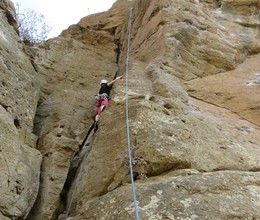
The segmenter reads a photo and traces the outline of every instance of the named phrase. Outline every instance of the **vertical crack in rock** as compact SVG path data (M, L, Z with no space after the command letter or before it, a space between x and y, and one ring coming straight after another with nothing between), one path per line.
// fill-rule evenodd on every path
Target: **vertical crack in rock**
M183 1L179 0L145 0L134 2L130 66L129 64L130 82L129 86L131 130L134 134L132 151L140 216L145 219L199 219L208 218L217 219L240 218L260 219L260 213L257 204L259 192L259 135L259 88L257 78L259 70L259 3L255 0L239 2L232 0ZM133 211L126 144L124 106L124 85L120 81L115 87L116 97L111 100L111 104L103 115L93 148L86 145L80 152L76 153L85 131L90 126L95 109L94 98L100 78L112 79L115 61L119 62L120 74L124 74L125 45L129 1L120 0L107 12L85 17L76 25L72 25L59 36L32 48L33 52L19 44L16 35L4 15L0 19L0 51L3 59L1 63L0 85L2 89L0 110L1 128L0 167L4 167L0 173L1 178L0 219L54 220L62 219L72 194L84 153L88 159L71 210L74 219L131 219ZM39 137L36 150L34 133ZM244 119L233 113L241 112Z
M40 181L37 195L33 205L26 218L26 220L33 220L34 218L34 209L35 211L38 207L39 205L39 201L38 203L40 197L41 181L42 180L41 171L43 170L42 166L43 168L43 163L41 163L40 170Z
M52 219L58 219L59 215L66 214L71 198L72 200L73 193L77 193L78 192L74 192L76 183L78 181L77 178L81 178L80 174L82 163L84 163L84 157L86 161L88 160L88 156L92 149L92 144L94 136L93 130L90 134L83 147L76 152L72 160L71 161L66 180L60 195L60 204L56 211L55 212L52 217ZM115 49L116 55L116 63L120 62L120 53L122 48L120 48L120 40L116 40L113 42L117 45L117 49ZM117 71L119 71L118 68Z
M82 163L84 163L83 159L84 159L88 160L88 156L91 150L91 146L87 143L86 146L82 148L82 150L75 155L71 162L66 180L63 188L60 195L61 201L60 199L60 204L57 210L52 219L57 219L60 214L65 213L67 212L67 208L69 204L75 189L75 185L77 180L77 178L81 178L80 175L79 177L81 169Z

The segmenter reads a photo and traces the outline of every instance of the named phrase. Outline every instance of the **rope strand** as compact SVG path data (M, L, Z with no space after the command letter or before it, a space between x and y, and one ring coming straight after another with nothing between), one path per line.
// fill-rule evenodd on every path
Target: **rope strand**
M125 88L126 98L126 121L127 139L128 151L129 163L131 180L132 192L134 204L135 212L135 220L139 220L138 209L136 197L134 181L133 170L132 162L131 147L130 131L129 126L128 99L128 81L129 63L130 43L131 32L132 14L133 9L132 4L132 0L131 1L130 6L130 10L128 23L127 36L127 45L126 66L126 84ZM66 215L65 220L67 220L69 216L71 207L78 188L79 182L83 173L83 170L86 164L88 152L91 150L92 146L92 142L95 132L92 135L90 140L88 144L89 144L89 151L86 151L83 158L83 162L81 165L79 173L77 177L73 192L70 201L68 209L66 213ZM117 68L116 75L118 74L119 68L118 69L121 59L121 54L120 54ZM82 145L84 145L86 140L84 140ZM124 48L124 43L123 46ZM95 125L94 128L95 130Z
M136 197L134 180L133 173L132 161L131 150L130 131L129 126L129 122L128 103L128 80L129 62L130 44L131 29L132 17L132 2L131 0L130 11L130 12L128 24L128 29L127 33L128 35L127 37L128 41L127 46L126 65L126 84L125 88L126 98L126 124L127 136L128 152L130 171L131 181L133 198L134 202L135 214L135 219L138 220L139 220L138 210Z

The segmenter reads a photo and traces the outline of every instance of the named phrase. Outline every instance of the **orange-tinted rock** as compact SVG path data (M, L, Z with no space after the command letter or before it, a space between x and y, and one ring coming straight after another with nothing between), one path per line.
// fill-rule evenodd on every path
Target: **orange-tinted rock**
M130 46L128 102L131 149L139 212L142 219L236 219L260 219L257 201L260 164L259 95L259 23L256 19L259 15L257 1L173 0L143 0L133 2L133 11ZM10 102L15 111L21 113L27 108L30 114L21 117L22 132L28 127L26 142L34 147L37 134L39 139L37 147L43 156L41 172L42 177L37 200L27 219L58 219L64 219L74 188L79 170L77 166L83 162L79 158L87 151L87 159L70 212L71 219L134 219L134 213L130 188L130 182L126 127L125 65L127 48L127 29L130 1L118 0L109 11L82 18L78 24L71 26L58 37L49 40L30 49L37 75L30 64L16 62L25 71L20 73L21 81L29 85L34 75L38 83L37 89L32 86L25 89L19 87L21 104L16 106L15 90L17 83L10 84L6 92L11 95L1 99ZM86 147L74 157L92 122L96 109L94 95L99 91L99 81L103 79L112 80L117 69L117 60L120 75L125 77L114 85L109 105L102 114L98 130L93 139L93 145ZM1 109L1 119L2 137L5 142L17 132L7 106ZM32 198L28 203L18 203L25 205L21 218L31 209L37 184L33 170L24 169L34 174L28 177L35 182ZM24 158L18 157L19 161L24 163L32 155L28 153ZM15 212L17 206L8 206L8 213ZM6 214L6 209L1 205L0 218ZM11 70L10 78L4 76L8 82L15 78ZM1 46L8 41L2 36ZM5 57L5 68L10 64ZM15 139L15 144L19 147L19 139ZM37 156L37 171L40 160ZM5 154L10 148L4 147ZM9 23L1 21L5 27ZM3 199L13 201L8 196ZM33 127L34 136L30 131ZM8 56L2 50L1 54Z
M234 70L207 77L200 79L193 80L188 83L188 91L190 95L196 98L205 102L225 108L237 114L242 118L249 121L255 125L260 126L260 61L260 55L256 55L247 59L244 63L240 65Z

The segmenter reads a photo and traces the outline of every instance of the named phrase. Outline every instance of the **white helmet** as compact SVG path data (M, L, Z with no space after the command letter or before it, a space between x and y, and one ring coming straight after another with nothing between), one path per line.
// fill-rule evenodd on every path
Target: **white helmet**
M100 84L104 84L108 83L108 81L104 79L100 81Z

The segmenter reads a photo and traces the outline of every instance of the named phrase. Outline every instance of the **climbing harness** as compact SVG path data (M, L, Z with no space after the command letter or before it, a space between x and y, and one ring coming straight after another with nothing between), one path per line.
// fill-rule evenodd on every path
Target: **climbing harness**
M103 94L98 94L95 96L95 100L100 101L105 100L103 99L108 99L108 95L105 93L101 93Z
M132 193L134 202L135 214L135 219L138 220L139 220L138 209L136 197L134 179L132 163L131 148L130 134L129 123L128 103L128 80L129 62L130 44L131 29L132 17L132 0L130 4L130 9L128 25L127 36L127 45L126 64L126 77L125 75L126 80L125 84L126 84L125 88L126 98L126 126L127 134L128 152L129 161L130 171L131 181L132 189Z

